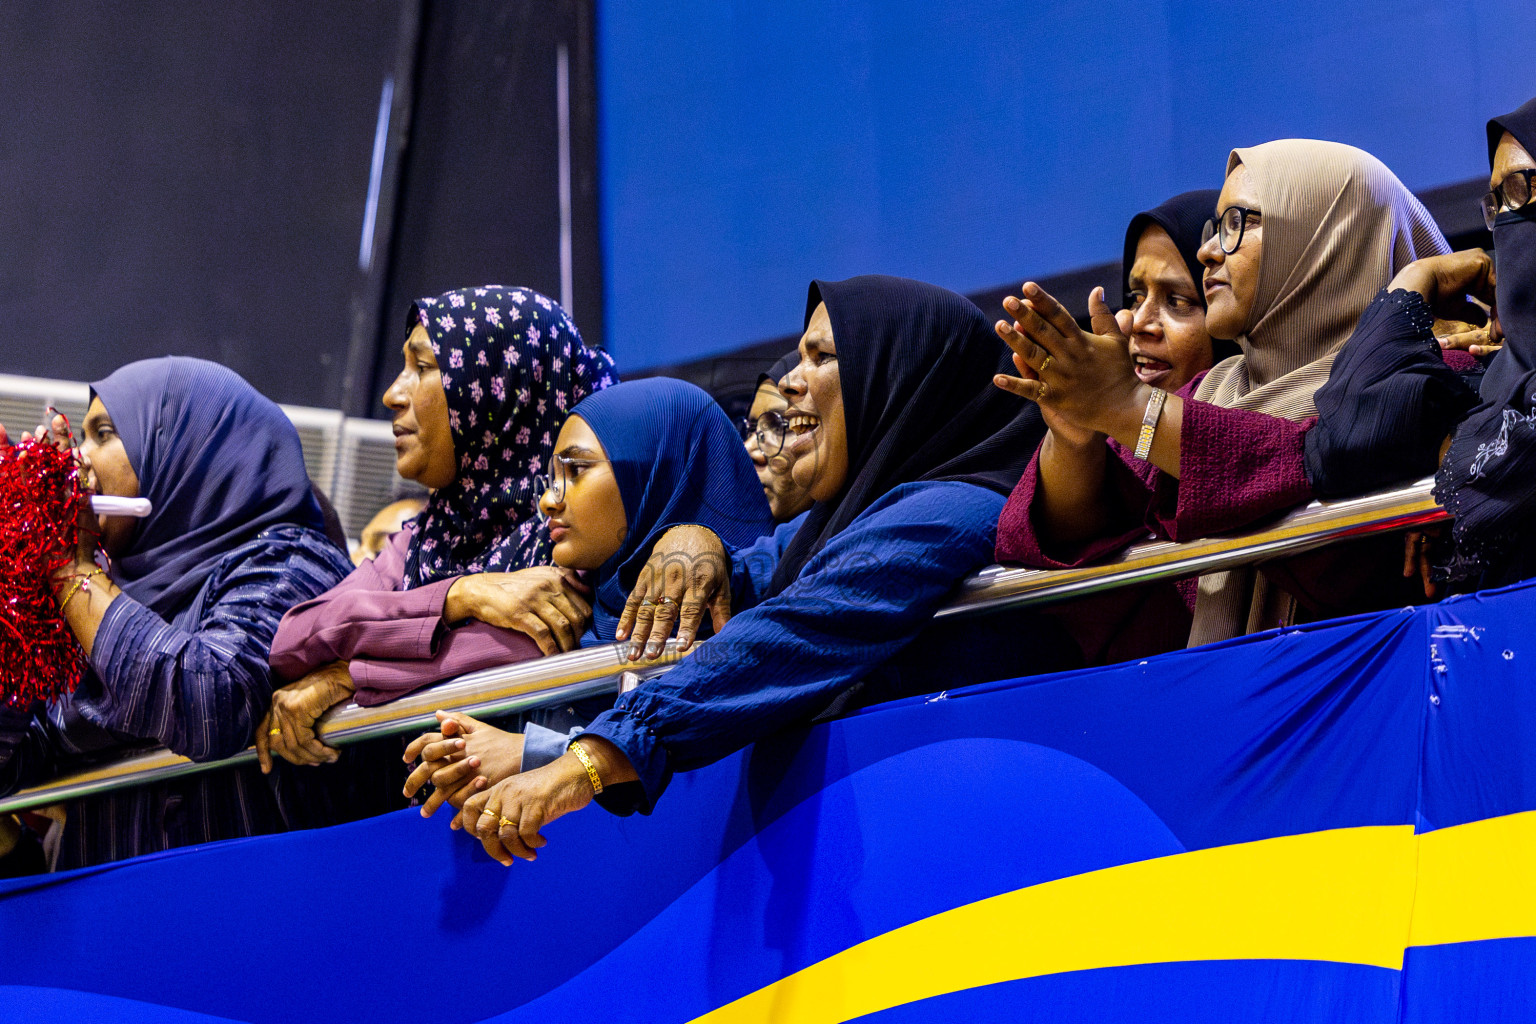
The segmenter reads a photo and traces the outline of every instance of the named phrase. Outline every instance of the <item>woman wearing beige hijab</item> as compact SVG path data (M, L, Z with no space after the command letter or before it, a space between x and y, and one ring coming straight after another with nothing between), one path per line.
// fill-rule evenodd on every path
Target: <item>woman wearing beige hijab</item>
M1038 403L1051 430L999 519L998 559L1046 568L1062 568L1100 560L1148 534L1179 541L1240 528L1313 497L1305 472L1303 437L1315 414L1313 397L1367 304L1400 268L1419 258L1449 249L1426 210L1380 161L1353 146L1309 140L1284 140L1232 151L1208 239L1201 249L1209 334L1235 340L1242 350L1172 395L1141 383L1132 375L1124 328L1106 308L1101 289L1090 296L1093 332L1082 331L1058 302L1032 282L1004 303L1014 322L998 322L997 333L1013 348L1019 377L998 376L998 386ZM1295 602L1260 573L1246 569L1201 577L1189 641L1191 646L1289 622Z

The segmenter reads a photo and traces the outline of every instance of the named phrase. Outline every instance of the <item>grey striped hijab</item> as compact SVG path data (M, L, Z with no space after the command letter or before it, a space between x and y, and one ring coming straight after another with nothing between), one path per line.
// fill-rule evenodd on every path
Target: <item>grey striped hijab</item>
M1257 293L1244 333L1236 339L1243 352L1216 365L1198 387L1194 398L1220 406L1245 409L1297 420L1316 416L1312 395L1326 381L1334 358L1370 301L1400 269L1417 259L1450 251L1446 241L1425 208L1382 162L1360 149L1334 142L1291 139L1231 151L1227 174L1241 164L1247 168L1263 214L1263 249Z
M1338 143L1292 139L1231 151L1226 174L1241 164L1247 168L1263 215L1263 247L1257 292L1244 334L1236 339L1243 353L1216 364L1193 395L1199 401L1297 420L1315 417L1314 393L1327 381L1332 364L1368 304L1399 270L1417 259L1448 252L1449 246L1425 208L1382 162L1360 149ZM1290 622L1295 600L1254 569L1239 569L1201 576L1189 642L1191 647Z

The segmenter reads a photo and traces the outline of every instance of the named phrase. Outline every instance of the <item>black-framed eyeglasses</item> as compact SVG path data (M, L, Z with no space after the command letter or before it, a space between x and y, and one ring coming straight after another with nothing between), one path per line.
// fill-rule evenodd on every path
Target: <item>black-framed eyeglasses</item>
M755 418L748 417L737 424L744 442L756 438L758 449L765 457L772 458L782 451L787 430L787 419L778 411L768 411Z
M563 501L567 479L594 465L612 462L605 459L577 458L558 455L553 455L552 460L553 472L535 476L533 483L536 494L552 493L553 501L558 502Z
M1497 186L1482 197L1481 206L1485 224L1491 232L1498 214L1505 211L1516 212L1532 202L1532 179L1536 174L1536 170L1530 169L1513 171Z
M1260 210L1230 206L1215 218L1206 222L1202 234L1202 247L1214 236L1218 237L1219 246L1224 254L1230 255L1236 252L1241 245L1246 223L1250 216L1261 216Z

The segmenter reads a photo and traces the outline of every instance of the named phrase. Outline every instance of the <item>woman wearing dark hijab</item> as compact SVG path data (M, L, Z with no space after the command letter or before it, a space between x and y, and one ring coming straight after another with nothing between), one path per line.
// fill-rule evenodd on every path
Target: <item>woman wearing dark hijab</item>
M1176 393L1212 367L1215 361L1240 353L1233 341L1214 341L1206 327L1206 306L1199 253L1205 226L1216 209L1218 190L1188 191L1132 218L1125 234L1122 263L1124 294L1118 325L1127 338L1136 378L1146 385ZM1194 596L1194 580L1115 590L1048 611L1077 641L1088 664L1101 664L1139 657L1165 649L1188 633ZM999 561L1030 563L1033 553L1026 533L1014 528L1012 517L1026 500L1020 495L1011 500L1000 527L996 554ZM1097 470L1106 450L1103 436L1074 434L1066 424L1053 422L1053 433L1041 454L1043 473L1049 457L1078 441L1092 450L1091 466ZM1068 471L1074 480L1091 484L1096 478L1073 467Z
M328 708L348 699L373 706L451 676L576 648L590 615L590 592L572 574L549 565L550 537L537 511L537 478L544 470L556 432L573 405L617 380L610 356L587 347L560 305L531 289L484 286L417 300L409 311L403 369L383 398L394 414L397 471L432 490L426 508L377 558L367 561L330 592L290 610L279 627L270 660L275 673L292 683L278 690L256 744L264 768L272 762L267 748L294 763L314 764L334 759L337 753L315 738L314 723Z
M1448 248L1428 212L1380 161L1358 149L1336 143L1292 139L1232 151L1210 235L1201 249L1210 334L1237 339L1243 354L1224 360L1174 394L1129 379L1123 334L1098 294L1090 298L1095 331L1084 333L1054 299L1033 283L1004 302L1015 323L998 322L998 333L1014 350L1019 377L999 377L998 386L1040 403L1054 431L1063 422L1075 436L1075 458L1060 457L1050 439L1042 446L1039 464L1026 471L999 525L1000 542L1017 561L1058 569L1103 558L1149 533L1176 541L1237 529L1310 499L1302 439L1316 413L1313 398L1370 299L1395 273L1416 259ZM1312 614L1339 614L1355 599L1332 586L1306 586L1286 568L1282 586L1268 568L1202 575L1189 640L1192 646L1280 625L1295 615L1300 590ZM1107 448L1082 443L1091 433L1110 438Z
M624 612L654 602L634 623L634 638L654 654L680 602L680 642L687 643L714 594L652 570L687 544L701 554L694 567L729 565L729 620L683 664L625 694L572 743L568 753L538 771L514 777L470 799L462 814L496 858L532 857L543 823L586 805L596 795L613 812L649 811L675 772L700 767L778 730L839 710L964 682L985 671L986 646L970 644L976 662L956 667L953 652L966 627L935 624L931 617L961 579L990 560L997 512L1043 430L1038 417L987 386L1000 363L979 310L960 295L929 285L883 276L812 284L799 363L779 382L789 404L795 475L817 500L787 544L784 530L746 550L731 551L705 530L673 530L654 551ZM1007 672L1046 671L1075 663L1075 651L1032 618L1017 623L990 651L1006 657Z
M759 376L754 397L743 426L744 441L775 520L782 524L794 520L811 507L812 500L806 487L794 481L791 459L786 451L787 433L784 413L788 405L777 384L799 361L798 352L791 352L777 361L769 371Z
M1500 585L1536 575L1536 545L1532 541L1532 523L1536 513L1536 457L1536 204L1532 203L1532 183L1536 176L1536 102L1534 98L1512 113L1492 119L1486 126L1492 175L1483 210L1493 232L1497 283L1497 324L1504 342L1481 381L1479 404L1456 430L1437 475L1436 496L1455 519L1452 535L1457 555L1451 574L1476 580L1481 587ZM1476 291L1476 283L1463 278L1449 282L1448 292Z
M583 647L611 643L631 585L659 538L674 526L693 525L710 530L732 549L747 547L772 529L773 521L737 433L723 410L707 393L689 383L664 377L615 385L582 401L562 426L540 500L554 543L552 554L556 565L590 572L594 589L593 628L583 640ZM406 751L406 760L423 759L405 785L408 796L430 779L436 791L422 811L428 817L445 799L457 807L480 786L547 763L563 754L575 730L612 705L612 698L596 698L535 716L520 737L461 714L441 714L443 729L417 738Z
M1202 284L1203 268L1198 256L1205 226L1215 210L1219 191L1209 189L1185 192L1133 217L1125 234L1122 264L1124 283L1122 325L1127 336L1137 378L1147 385L1175 392L1223 358L1240 353L1237 345L1230 341L1213 341L1205 325L1206 303Z
M99 494L149 498L154 510L142 521L112 517L101 522L100 545L109 560L105 572L96 566L96 537L85 529L72 566L55 586L67 621L90 659L90 671L75 692L34 715L0 709L0 790L8 792L144 743L159 743L198 762L225 759L247 747L272 693L267 651L283 611L334 586L350 569L345 554L326 538L296 431L281 410L230 370L201 360L172 357L132 363L94 385L79 447L89 486ZM242 766L73 801L67 807L56 867L77 867L191 844L330 823L297 800L282 778L271 781Z

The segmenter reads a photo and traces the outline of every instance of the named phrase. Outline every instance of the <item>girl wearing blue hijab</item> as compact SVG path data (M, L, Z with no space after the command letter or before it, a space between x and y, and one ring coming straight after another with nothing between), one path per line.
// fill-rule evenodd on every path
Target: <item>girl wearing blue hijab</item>
M83 529L72 567L58 575L55 586L65 617L89 657L91 670L74 693L33 714L0 708L0 791L9 792L133 746L161 744L198 762L227 758L247 747L272 695L267 652L280 618L289 607L329 589L351 569L345 554L326 537L296 431L283 412L231 370L202 360L173 357L132 363L94 385L79 449L88 484L99 494L149 498L154 510L145 520L103 519L99 538L107 569L98 568L97 535ZM266 779L242 766L69 803L55 866L65 869L192 844L327 823L325 810L297 801L286 778Z
M746 547L773 529L774 522L751 461L731 420L710 396L692 384L666 377L622 383L589 396L576 406L558 434L540 500L557 566L590 572L594 593L592 628L583 639L583 647L611 643L628 594L661 534L676 526L705 525L733 547ZM460 713L439 713L445 732L423 735L406 750L407 759L423 758L405 787L408 795L430 779L437 790L422 811L428 817L446 798L457 807L478 788L559 758L579 729L612 704L612 698L597 698L574 706L533 712L522 737L496 729Z

